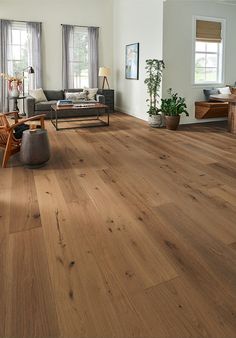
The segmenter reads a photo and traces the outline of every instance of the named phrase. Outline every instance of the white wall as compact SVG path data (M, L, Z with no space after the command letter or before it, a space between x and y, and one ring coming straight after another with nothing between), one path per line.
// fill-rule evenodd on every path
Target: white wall
M196 120L194 116L195 114L194 102L204 100L203 89L208 86L194 86L192 83L192 18L196 15L220 18L226 19L225 63L225 84L233 84L236 80L236 40L234 37L236 30L236 6L217 3L217 1L168 0L164 4L164 22L163 57L166 64L166 68L163 79L163 97L168 88L172 88L187 99L187 104L190 117L181 117L182 123L204 122L208 120ZM210 122L215 119L209 119Z
M113 39L112 0L24 0L0 0L0 19L6 19L32 21L39 21L43 23L42 28L43 34L42 38L43 58L43 80L44 78L43 88L48 89L62 89L61 45L61 24L69 24L95 26L100 26L100 32L99 47L100 55L100 64L112 68L113 58L112 43ZM109 80L112 85L112 78Z
M151 58L162 59L162 47L163 25L163 4L162 0L114 0L114 40L113 44L114 54L114 87L116 95L116 109L143 119L148 119L146 100L147 96L146 91L146 87L144 83L145 75L145 60ZM140 42L140 65L139 80L129 80L125 79L125 45Z

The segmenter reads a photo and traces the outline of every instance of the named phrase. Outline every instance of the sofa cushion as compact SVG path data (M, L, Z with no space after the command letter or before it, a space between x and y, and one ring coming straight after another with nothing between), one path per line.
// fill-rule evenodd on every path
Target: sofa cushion
M40 89L30 90L29 91L29 95L33 97L34 98L36 103L39 102L43 102L47 101L47 97L46 97L42 88L38 88Z
M64 98L64 91L62 90L44 90L44 92L46 96L48 101L55 100L63 100Z
M36 103L35 106L35 110L38 111L50 111L51 109L51 105L56 104L57 102L57 100L51 100L51 101Z
M210 99L210 95L214 95L219 94L219 90L215 88L211 88L207 89L203 89L203 90L205 97L206 101L209 101Z

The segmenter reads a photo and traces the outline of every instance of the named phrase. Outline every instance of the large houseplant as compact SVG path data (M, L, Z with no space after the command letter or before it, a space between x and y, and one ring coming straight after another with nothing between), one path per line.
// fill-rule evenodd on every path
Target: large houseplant
M149 114L149 124L153 127L159 127L162 125L162 121L160 113L159 100L159 94L162 77L162 73L165 66L163 60L152 59L148 59L147 61L146 59L146 68L145 66L147 77L144 82L147 86L147 92L149 96L149 98L145 101L148 102L148 109L147 113Z
M171 87L169 90L168 88L168 93L169 97L164 99L161 99L161 110L162 112L165 116L165 121L167 129L174 130L176 130L178 127L180 119L180 115L183 113L187 115L185 116L189 116L189 115L187 111L187 107L185 102L185 98L178 96L178 93L173 93Z

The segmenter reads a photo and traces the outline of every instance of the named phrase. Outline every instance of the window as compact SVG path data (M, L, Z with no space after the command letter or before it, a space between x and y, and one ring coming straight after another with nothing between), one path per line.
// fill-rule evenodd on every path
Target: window
M89 87L92 88L98 88L98 49L99 27L89 27L69 25L62 24L62 83L64 89Z
M201 19L195 19L195 36L194 75L194 84L204 84L223 83L223 22L218 19L215 21L208 19L205 20Z
M1 48L0 67L0 73L6 74L11 77L12 76L17 77L22 79L24 70L26 70L24 78L24 93L27 93L28 89L39 88L42 86L41 48L41 38L42 24L39 22L21 22L17 21L0 19L1 31ZM0 83L0 111L7 111L9 108L9 103L7 98L8 92L8 81L3 81L3 77ZM31 76L26 74L30 68L34 70L34 74L31 70Z
M28 66L28 40L26 23L22 22L12 22L11 27L9 32L8 45L8 60L7 65L8 69L8 73L14 75L20 75L22 74L22 70Z
M69 70L68 74L69 78L69 86L72 88L81 88L89 86L89 77L88 70L89 66L88 53L88 28L75 26L74 27L70 34L69 45Z

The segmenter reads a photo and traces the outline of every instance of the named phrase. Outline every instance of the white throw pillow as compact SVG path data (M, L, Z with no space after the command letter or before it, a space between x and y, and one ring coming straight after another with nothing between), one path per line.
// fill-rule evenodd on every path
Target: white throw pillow
M230 88L228 87L223 87L221 88L216 88L218 89L220 94L231 94Z
M96 93L97 95L98 88L84 88L83 93L84 93L86 94L88 99L90 100L94 100L95 98Z
M86 98L86 94L83 92L65 92L65 99L72 100L74 102L82 100L85 100Z
M46 102L48 101L44 93L42 88L38 88L40 89L30 90L29 89L29 93L34 99L35 97L35 103L42 102Z

